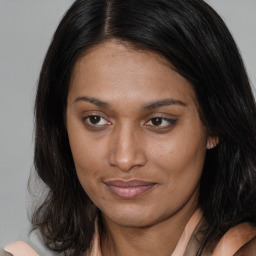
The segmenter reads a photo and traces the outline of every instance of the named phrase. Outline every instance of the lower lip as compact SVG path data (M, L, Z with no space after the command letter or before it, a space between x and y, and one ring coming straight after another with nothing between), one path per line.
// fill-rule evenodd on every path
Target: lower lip
M108 189L115 195L123 199L130 199L135 198L151 190L154 185L155 184L150 184L152 185L145 185L129 187L121 187L109 185L107 185Z

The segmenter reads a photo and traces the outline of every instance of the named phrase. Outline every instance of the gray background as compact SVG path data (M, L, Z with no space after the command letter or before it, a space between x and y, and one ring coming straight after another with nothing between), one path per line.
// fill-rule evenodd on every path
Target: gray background
M27 191L27 182L30 172L33 168L33 105L36 86L41 65L52 35L65 10L70 6L73 0L0 0L0 116L0 247L12 241L23 240L30 243L44 255L45 253L34 235L29 237L28 207L31 202L31 197ZM207 2L217 10L229 27L239 47L245 62L252 84L256 85L256 14L256 0L208 0Z

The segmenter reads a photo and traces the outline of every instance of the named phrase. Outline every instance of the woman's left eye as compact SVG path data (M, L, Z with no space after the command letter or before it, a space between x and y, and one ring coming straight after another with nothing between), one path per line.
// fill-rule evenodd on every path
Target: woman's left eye
M146 124L148 126L150 126L158 128L166 128L171 127L176 124L177 120L175 119L171 119L163 117L153 117L155 118L151 118Z
M84 123L90 126L103 126L111 124L104 118L100 116L96 115L91 115L89 116L88 116L83 119Z

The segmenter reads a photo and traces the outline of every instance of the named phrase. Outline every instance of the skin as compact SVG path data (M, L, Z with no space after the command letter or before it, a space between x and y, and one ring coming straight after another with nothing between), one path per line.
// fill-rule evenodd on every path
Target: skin
M206 149L212 142L212 137L207 137L205 128L200 119L195 94L189 82L172 69L170 65L158 55L152 52L135 50L127 45L114 40L110 40L91 49L77 61L73 74L68 95L67 114L67 129L71 148L79 180L85 191L101 212L106 235L100 239L103 255L119 256L134 255L171 255L187 222L197 207L198 201L199 182L202 171ZM153 185L146 192L132 198L123 198L118 196L105 184L114 180L128 181L134 179L148 182Z

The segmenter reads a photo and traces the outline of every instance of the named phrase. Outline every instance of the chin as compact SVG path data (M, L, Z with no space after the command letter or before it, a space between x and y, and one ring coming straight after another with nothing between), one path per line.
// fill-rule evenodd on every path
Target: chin
M142 228L147 226L151 226L154 222L150 221L146 219L140 214L141 215L135 216L113 216L115 217L110 220L120 226L134 228Z
M103 216L109 220L109 221L113 222L118 225L126 227L142 228L147 226L151 226L152 225L161 219L156 214L156 210L152 210L146 209L143 207L134 207L130 206L124 207L123 206L119 208L112 208L111 211L112 212L108 211L103 212Z

